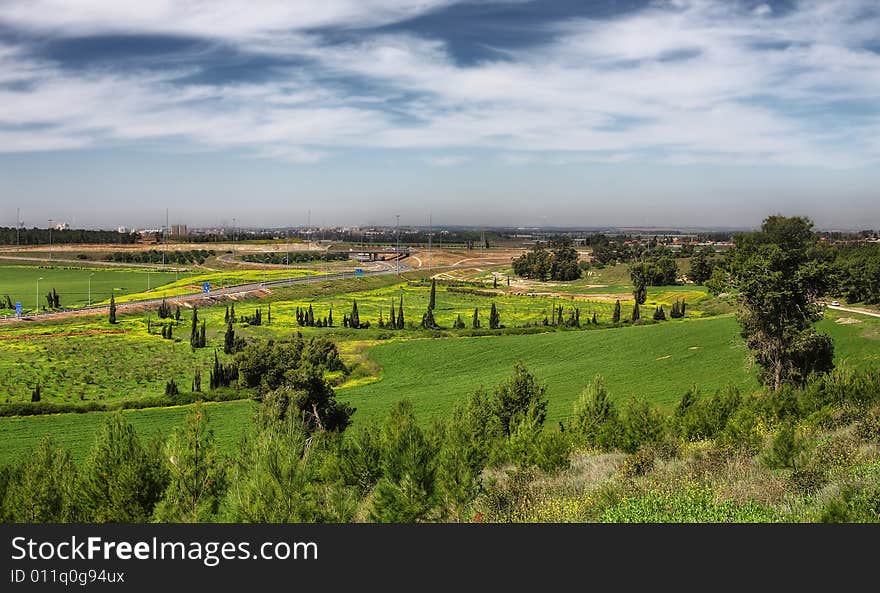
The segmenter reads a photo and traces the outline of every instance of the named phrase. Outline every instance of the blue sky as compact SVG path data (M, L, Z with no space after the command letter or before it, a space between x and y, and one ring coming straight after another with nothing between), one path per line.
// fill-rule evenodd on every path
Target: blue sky
M750 1L398 0L244 1L4 0L0 12L0 224L14 224L17 206L26 225L44 224L50 218L84 226L159 225L168 207L175 222L212 226L235 218L245 225L303 224L310 209L313 224L390 224L396 212L410 224L425 224L430 211L435 222L453 224L750 226L772 212L807 214L825 228L880 228L880 6L873 0L754 2Z

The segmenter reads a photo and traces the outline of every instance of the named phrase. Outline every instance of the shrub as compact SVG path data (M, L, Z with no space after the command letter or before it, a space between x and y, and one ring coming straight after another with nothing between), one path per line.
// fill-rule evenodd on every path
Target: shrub
M656 407L647 401L631 398L624 407L620 419L620 435L619 448L628 453L635 453L641 446L659 442L664 434L665 420L662 414Z

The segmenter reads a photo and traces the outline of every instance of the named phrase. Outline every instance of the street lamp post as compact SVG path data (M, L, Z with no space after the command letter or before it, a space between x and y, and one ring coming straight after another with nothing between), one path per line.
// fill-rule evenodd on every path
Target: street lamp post
M399 222L400 216L398 213L396 216L396 236L397 244L396 242L397 275L400 275L400 243Z
M49 238L50 242L49 249L49 258L51 261L52 257L52 224L53 220L52 219L48 219L49 227Z
M89 274L88 279L88 305L90 308L91 304L91 278L95 273L93 272Z
M235 217L232 218L233 226L233 247L232 252L233 250L233 255L232 259L234 264L235 258L235 250L236 228L236 221Z
M43 280L43 277L39 277L36 282L36 295L35 306L35 310L38 314L39 310L39 284L40 280Z

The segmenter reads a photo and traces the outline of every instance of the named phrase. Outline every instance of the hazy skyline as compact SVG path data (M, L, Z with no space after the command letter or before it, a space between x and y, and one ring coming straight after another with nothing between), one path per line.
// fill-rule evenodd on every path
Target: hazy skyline
M870 0L760 2L707 0L592 2L569 0L370 0L177 2L9 0L0 6L0 225L14 225L18 206L26 226L45 226L48 219L89 227L159 226L169 208L171 222L210 227L233 219L243 226L303 225L310 209L312 224L392 224L425 225L430 211L436 224L595 226L749 227L773 212L808 215L822 228L880 228L880 5Z

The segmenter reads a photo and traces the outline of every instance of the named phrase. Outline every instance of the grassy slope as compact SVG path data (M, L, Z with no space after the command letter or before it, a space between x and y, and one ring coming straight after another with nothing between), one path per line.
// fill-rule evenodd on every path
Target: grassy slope
M0 422L3 437L0 443L0 464L17 459L35 447L44 434L48 433L70 450L76 460L83 460L94 441L96 431L106 419L109 413L100 412L84 414L64 414L30 417L3 418ZM203 404L221 449L229 450L236 445L244 430L249 427L255 403L249 400L231 402ZM165 438L175 426L182 426L186 414L192 406L174 407L124 411L125 418L134 426L142 439Z

